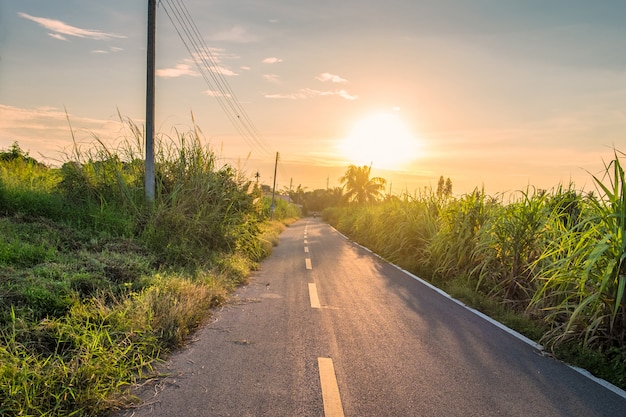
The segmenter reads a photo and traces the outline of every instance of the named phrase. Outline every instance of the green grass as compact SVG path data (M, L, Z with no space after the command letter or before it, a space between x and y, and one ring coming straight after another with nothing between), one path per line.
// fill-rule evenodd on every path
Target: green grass
M593 176L597 193L578 192L571 183L567 188L560 185L549 191L530 188L519 192L506 201L500 196L490 197L480 190L455 198L428 193L412 196L392 197L376 204L332 208L324 211L324 218L344 233L389 260L429 280L463 302L493 317L552 350L559 356L579 366L586 364L589 371L625 388L626 370L623 366L626 355L626 178L620 159L624 155L616 150L614 160L608 163L603 177Z
M161 137L157 149L157 195L154 204L146 204L143 193L143 170L139 130L130 120L126 125L131 138L110 149L97 139L86 151L77 146L60 169L42 166L15 145L8 151L0 151L0 415L67 416L97 415L133 403L129 387L154 373L152 366L183 343L210 314L210 308L223 304L235 288L245 282L259 260L270 254L283 223L268 223L259 203L261 195L230 166L217 167L214 154L203 146L197 130L173 138Z

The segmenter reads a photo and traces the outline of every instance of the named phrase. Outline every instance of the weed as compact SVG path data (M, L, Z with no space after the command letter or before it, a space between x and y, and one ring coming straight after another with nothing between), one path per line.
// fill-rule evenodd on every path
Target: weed
M126 140L112 150L97 138L86 150L77 144L61 168L49 168L12 152L0 153L0 229L0 415L42 415L50 416L95 415L132 402L128 387L152 372L152 366L165 352L182 344L210 314L210 308L226 302L229 292L246 281L250 271L271 250L258 239L261 216L249 183L230 167L216 167L214 153L201 145L197 130L177 137L178 144L160 141L157 153L158 191L154 205L146 205L143 196L143 171L140 130L131 121L126 125L135 141Z

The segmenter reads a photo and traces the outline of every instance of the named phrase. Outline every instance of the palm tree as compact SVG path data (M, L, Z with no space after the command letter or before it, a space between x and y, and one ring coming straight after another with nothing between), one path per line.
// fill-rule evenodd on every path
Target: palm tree
M345 173L339 180L343 185L345 192L344 196L348 202L355 202L359 204L374 202L381 196L385 189L386 180L380 177L370 178L371 166L365 166L359 167L354 165L350 165Z

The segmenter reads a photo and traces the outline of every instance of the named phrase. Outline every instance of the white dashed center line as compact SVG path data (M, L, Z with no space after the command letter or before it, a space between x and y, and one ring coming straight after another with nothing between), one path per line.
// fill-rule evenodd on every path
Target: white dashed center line
M315 283L308 283L310 303L312 308L321 308L321 307Z

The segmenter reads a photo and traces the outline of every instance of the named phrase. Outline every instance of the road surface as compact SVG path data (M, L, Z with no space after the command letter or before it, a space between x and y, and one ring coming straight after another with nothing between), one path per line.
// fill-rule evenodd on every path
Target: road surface
M535 347L516 337L346 239L327 225L317 219L302 219L285 230L272 256L263 262L248 286L237 291L232 304L214 314L213 320L198 332L195 340L168 361L165 370L167 377L146 386L140 394L144 404L119 414L124 417L223 416L321 416L325 417L490 416L626 416L626 398L563 364L545 356Z

